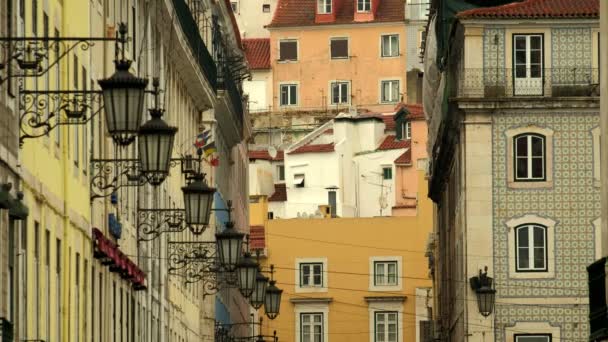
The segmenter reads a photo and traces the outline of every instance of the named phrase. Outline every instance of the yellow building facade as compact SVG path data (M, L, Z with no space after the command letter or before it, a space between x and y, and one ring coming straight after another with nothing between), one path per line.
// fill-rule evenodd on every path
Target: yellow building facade
M432 227L432 206L423 189L418 191L419 209L417 217L338 218L310 219L286 219L266 220L266 197L252 198L251 215L252 247L262 250L264 269L268 271L270 265L274 265L274 277L278 287L283 289L280 314L276 319L263 321L263 334L272 334L275 329L280 340L297 342L318 341L379 341L418 341L420 335L419 322L427 320L432 300L425 253L426 242ZM419 185L424 183L424 171L418 171Z

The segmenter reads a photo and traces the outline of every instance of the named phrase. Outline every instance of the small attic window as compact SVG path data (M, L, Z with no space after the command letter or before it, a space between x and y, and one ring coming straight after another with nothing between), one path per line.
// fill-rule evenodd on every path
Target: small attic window
M357 11L360 12L367 12L371 11L371 0L357 0Z
M317 0L318 4L318 6L317 10L318 14L330 14L332 11L332 0Z

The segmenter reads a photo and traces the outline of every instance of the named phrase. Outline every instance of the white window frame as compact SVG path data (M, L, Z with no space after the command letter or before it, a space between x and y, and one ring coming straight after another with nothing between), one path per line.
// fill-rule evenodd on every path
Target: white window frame
M283 164L280 164L276 165L276 181L280 183L284 183L285 181L285 165ZM281 179L281 167L283 171L283 176Z
M546 176L546 137L537 133L524 133L513 137L514 163L514 181L544 181ZM532 156L532 144L535 139L540 139L542 146L542 152L541 156ZM542 163L542 175L538 177L533 176L533 163L534 159L541 159ZM525 159L527 162L527 174L522 177L518 177L518 170L517 166L520 159ZM526 140L526 147L525 156L519 156L520 151L517 150L518 142L521 138Z
M403 300L406 298L396 298L393 300L388 300L390 299L379 301L375 300L371 301L368 301L369 328L369 342L376 342L376 324L375 320L377 312L397 312L398 316L397 317L398 326L397 327L397 342L403 342L404 332L404 317Z
M294 302L295 306L294 312L295 330L296 331L295 338L295 342L304 342L301 338L301 322L300 318L302 314L323 314L323 337L322 341L326 342L329 341L329 326L328 322L329 314L329 301L319 301L317 302L313 301L305 303L300 303Z
M411 138L411 121L407 120L401 123L401 128L400 126L402 140L410 140Z
M392 181L393 179L393 169L391 165L383 165L381 166L382 180L387 181ZM385 169L390 169L390 178L385 178L385 173L384 175Z
M277 41L277 47L278 55L277 62L280 63L294 63L298 61L299 59L300 54L299 49L299 41L297 38L293 38L285 37L286 38L282 38ZM283 42L295 42L296 46L296 58L294 59L289 59L281 60L281 43Z
M535 335L551 335L551 341L561 341L561 326L553 326L548 322L537 322L517 322L512 326L508 326L504 328L505 342L517 342L517 336L522 334Z
M325 316L323 312L304 312L300 314L300 328L299 333L300 341L305 342L314 342L316 333L315 332L315 327L320 326L321 330L319 336L322 342L324 341L324 329L325 331L324 322L324 316ZM307 325L310 328L309 333L310 335L308 339L304 339L304 330ZM310 318L308 324L304 324L304 318L306 317ZM320 321L318 322L315 321L315 318L320 318Z
M332 105L349 105L351 101L351 85L350 81L338 80L332 80L334 81L330 81L329 90L329 104ZM334 102L333 100L334 96L333 92L333 88L335 84L336 84L340 85L339 90L339 98L342 98L342 89L341 85L347 84L346 85L346 92L347 90L346 98L346 102Z
M327 257L313 257L311 258L296 258L295 263L294 279L295 289L296 293L328 292L328 272ZM300 279L301 279L300 270L302 264L321 264L322 268L321 273L321 285L309 285L301 286Z
M550 218L531 214L527 214L509 220L505 222L507 229L507 234L509 270L509 278L518 279L555 278L555 227L558 223ZM546 249L546 271L530 271L518 270L517 259L516 252L517 254L516 228L524 225L536 225L546 227L545 243Z
M360 13L367 13L371 11L371 0L357 0L357 12ZM360 5L363 5L363 7L360 7Z
M399 311L381 311L379 310L374 312L374 328L373 332L374 334L374 338L376 342L399 342ZM391 322L388 321L390 315L394 315L395 319L393 323L396 325L395 334L395 338L390 340L388 336L389 332L388 326ZM379 316L383 317L385 324L384 323L383 333L384 337L382 340L377 338L379 332L378 328Z
M547 227L538 224L530 223L515 227L514 232L515 236L516 258L516 271L521 272L544 272L548 271L547 259ZM543 257L543 266L536 265L535 256L537 249L542 249ZM527 229L527 239L528 241L526 246L522 246L520 240L520 232ZM541 229L543 233L542 238L542 246L537 246L537 242L535 238L535 232ZM527 254L529 266L525 268L519 266L520 260L523 254Z
M350 39L349 37L341 36L338 36L334 37L330 37L329 40L329 54L330 60L346 60L350 59ZM338 41L341 40L345 40L347 43L347 52L346 56L342 57L335 57L332 55L331 44L334 41Z
M300 273L299 282L299 287L323 287L323 263L299 263L299 275ZM319 284L315 281L318 274L319 280ZM303 281L307 277L308 282Z
M524 342L526 341L526 337L542 338L546 338L546 342L550 342L552 341L552 337L551 334L525 334L519 333L521 334L515 334L514 336L515 342Z
M400 79L386 79L380 81L380 103L387 104L397 103L400 101L401 87L401 83ZM389 91L390 93L389 100L385 100L385 98L384 87L387 82L390 86L389 87ZM396 99L392 99L395 94L392 94L393 90L393 83L397 82L397 95Z
M380 57L383 58L395 58L400 56L400 35L397 33L384 33L386 34L381 34L380 39ZM389 39L390 49L390 54L388 55L384 55L384 37L391 37L391 39ZM396 37L396 41L397 45L396 47L396 51L393 51L392 41L393 43L392 37Z
M317 13L320 14L331 14L333 10L332 5L332 0L317 0ZM327 11L327 9L329 6L329 11Z
M398 291L402 290L403 282L401 278L403 273L403 264L401 256L374 256L369 258L369 291ZM376 264L380 262L396 262L397 265L396 270L396 284L376 285L375 279L376 273ZM389 273L385 272L385 277L388 278L388 274Z
M299 84L296 82L281 82L279 85L279 99L278 99L280 108L281 107L295 107L299 105ZM287 103L289 104L283 104L282 101L282 95L283 87L288 87L288 100L292 99L291 98L292 93L292 87L296 88L295 89L295 100L296 98L295 104Z
M548 128L526 125L507 130L505 133L507 149L507 186L510 188L526 189L527 188L549 188L553 187L553 141L554 131ZM545 180L522 181L515 181L515 163L514 138L523 134L537 134L545 137L544 147L545 146L544 156Z

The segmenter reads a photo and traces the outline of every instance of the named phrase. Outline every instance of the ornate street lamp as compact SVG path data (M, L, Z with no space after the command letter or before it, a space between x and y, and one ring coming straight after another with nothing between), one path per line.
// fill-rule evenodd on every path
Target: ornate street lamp
M477 297L478 307L480 314L486 317L492 313L495 301L496 290L493 287L493 279L487 276L487 266L486 266L483 273L479 269L479 276L477 276L470 278L470 285L472 290L475 291Z
M184 196L185 212L185 221L191 231L195 235L199 235L203 233L204 229L208 226L209 222L215 189L208 186L205 180L205 175L201 173L196 173L193 178L193 181L186 186L181 188Z
M241 255L244 234L234 229L234 222L230 221L226 223L226 228L221 232L216 234L217 251L221 267L228 272L234 272Z
M265 297L264 302L265 311L268 318L272 320L278 316L280 308L281 296L283 291L275 286L276 282L273 278L274 269L274 265L271 265L271 279L267 288Z
M145 90L148 83L147 79L137 77L128 71L132 62L126 59L125 54L125 45L127 42L126 34L127 30L125 23L119 24L119 31L120 37L118 41L122 46L121 52L123 57L118 60L118 45L117 47L115 65L116 71L110 78L104 79L98 81L102 91L106 116L106 123L109 133L117 144L125 146L134 141L138 133L142 120L144 105Z
M158 101L159 92L159 81L156 77L153 82L155 99L155 108L149 110L152 118L139 128L138 137L140 169L142 175L145 176L149 183L154 186L160 185L168 175L169 171L175 135L178 129L170 126L161 118L165 110L160 109Z
M250 253L247 251L237 264L236 267L237 279L239 290L244 297L249 298L252 294L255 288L256 283L256 279L259 265L252 257Z
M260 268L258 268L257 276L256 277L254 289L249 299L251 304L256 310L260 308L264 303L266 292L268 285L269 278L263 275Z

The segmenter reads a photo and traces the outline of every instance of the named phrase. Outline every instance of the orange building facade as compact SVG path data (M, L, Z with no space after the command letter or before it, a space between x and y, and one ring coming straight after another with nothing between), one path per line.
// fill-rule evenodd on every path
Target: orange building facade
M267 27L270 32L270 58L272 66L273 110L286 111L305 111L353 108L379 112L392 110L405 97L406 71L404 6L401 0L370 0L364 1L280 0L272 21Z

